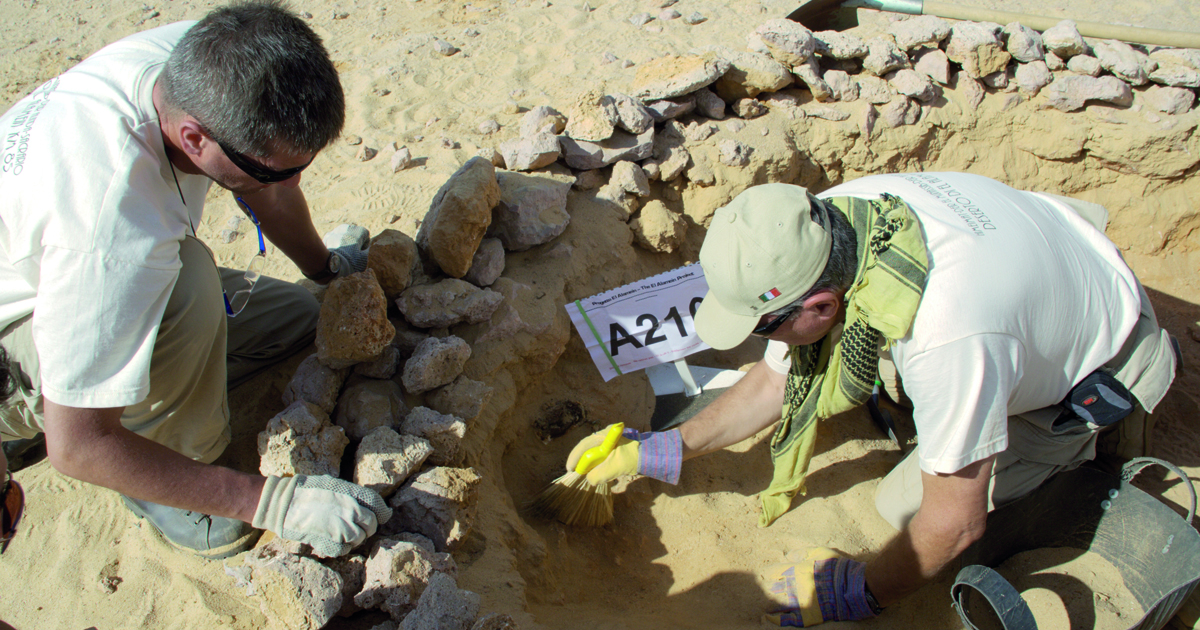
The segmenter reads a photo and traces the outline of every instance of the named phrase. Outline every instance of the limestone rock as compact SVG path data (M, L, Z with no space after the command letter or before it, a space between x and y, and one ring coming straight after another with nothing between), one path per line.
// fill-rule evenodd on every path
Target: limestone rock
M984 89L978 80L971 77L964 71L958 71L956 74L956 84L965 97L969 105L974 109L978 109L985 95Z
M459 278L469 270L472 258L492 219L491 209L501 200L494 165L481 158L473 157L455 172L436 194L416 238L418 244L448 276Z
M617 186L629 193L642 197L650 194L649 183L645 171L637 163L626 161L619 161L613 165L612 174L610 178L610 184Z
M1019 64L1016 70L1015 78L1021 92L1030 96L1034 96L1045 86L1053 81L1053 76L1044 62L1039 60L1028 64Z
M906 53L895 44L892 40L881 37L874 37L867 42L869 52L863 61L863 69L872 75L881 76L898 69L908 67L909 61Z
M617 107L612 97L597 90L590 90L578 96L567 110L567 124L565 130L566 135L576 140L598 142L611 137L618 119Z
M487 320L500 304L502 297L491 289L482 289L463 280L451 278L432 284L410 287L396 301L397 307L409 322L420 328L438 328L452 326L463 322L478 323Z
M497 176L502 196L493 211L492 222L487 235L499 239L507 251L522 251L549 241L560 235L567 227L571 217L566 210L566 202L573 180L563 181L549 175L530 175L507 172L502 172Z
M1193 88L1200 87L1200 71L1181 65L1161 63L1149 76L1150 80L1156 83L1172 87L1188 87Z
M1066 60L1075 55L1082 54L1086 51L1087 47L1074 21L1070 20L1064 20L1042 33L1043 46L1047 52L1053 53L1061 59Z
M929 77L914 70L905 68L889 74L886 78L897 92L923 102L930 102L938 96L938 92Z
M408 408L403 401L403 393L398 385L391 380L367 379L350 385L340 397L335 418L336 423L350 439L361 440L378 428L398 426L408 412Z
M743 119L753 119L768 113L767 107L755 99L748 98L738 100L733 107L736 115ZM739 121L735 120L730 123L731 129L734 124L745 125ZM736 132L740 127L733 129Z
M410 536L396 536L380 539L367 558L364 585L360 593L355 596L355 603L364 609L379 608L397 620L403 619L416 605L421 595L435 575L457 575L457 567L449 554L429 550L422 545L405 539Z
M390 498L389 503L395 511L391 520L383 526L385 530L406 531L416 532L432 540L438 552L450 551L457 547L469 533L474 523L478 486L481 480L472 468L459 468L437 467L425 471L412 478Z
M700 89L695 92L694 99L697 111L702 115L715 120L719 120L724 119L726 102L710 90L706 89Z
M648 160L647 164L656 166L658 170L658 178L665 182L673 181L686 170L692 160L689 153L683 146L673 146L666 149L665 155Z
M320 362L333 369L348 367L358 362L370 360L379 355L395 335L395 330L386 317L386 299L373 270L368 267L366 271L335 279L330 283L321 306L315 341Z
M355 454L353 482L378 492L384 498L389 496L414 473L421 468L424 463L434 452L434 448L429 441L417 435L399 433L386 426L380 426L364 437Z
M873 104L885 104L891 101L895 93L890 83L881 78L867 75L855 77L859 87L859 95L861 99Z
M332 413L336 405L338 393L348 373L348 369L332 369L320 363L318 356L314 353L301 362L285 389L282 397L284 406L289 406L298 401L305 401L315 405L327 414Z
M686 23L690 25L696 25L707 21L707 17L697 11L694 11L683 18L683 20Z
M553 135L559 134L566 128L567 118L555 109L545 105L540 105L529 110L522 118L520 126L520 136L524 138L530 138L539 133L548 125L553 125L549 133Z
M1179 87L1166 87L1154 85L1147 89L1142 95L1149 106L1159 111L1169 114L1182 114L1191 109L1196 99L1196 94L1191 90Z
M598 188L606 183L606 179L600 170L593 169L576 172L576 182L571 186L579 190L592 190Z
M338 574L342 581L342 588L341 593L342 605L336 614L340 617L348 617L362 609L353 602L354 597L362 589L365 579L365 556L355 554L341 557L327 559L323 563Z
M679 117L693 110L695 106L694 99L688 98L683 98L676 100L660 100L649 103L646 106L655 122L661 122Z
M365 162L373 159L378 153L378 149L364 144L362 144L356 154L355 158L359 161Z
M500 144L499 151L507 168L514 171L527 171L539 169L554 163L559 157L561 153L558 137L550 132L539 132L531 135L506 141ZM547 123L548 127L555 123Z
M258 435L258 452L261 458L259 470L262 475L290 476L295 475L329 475L337 477L343 451L349 442L342 429L330 423L328 415L317 406L303 401L297 401L272 418Z
M807 85L815 100L822 102L828 101L834 99L834 94L833 90L820 74L820 68L815 57L811 57L808 61L793 68L793 72Z
M919 120L920 112L920 105L905 97L901 96L880 108L880 117L889 127L894 128L904 125L909 125L914 124Z
M471 267L462 279L479 287L488 287L504 272L506 262L504 249L500 240L496 238L484 238L473 258Z
M651 251L663 253L672 253L678 249L686 236L687 224L682 216L669 210L663 202L656 199L647 202L641 209L637 217L632 220L630 224L636 243Z
M1099 60L1095 57L1084 54L1072 56L1066 63L1066 68L1072 72L1083 75L1098 77L1102 73L1103 68Z
M1200 50L1193 49L1169 48L1157 49L1149 55L1152 60L1164 65L1181 65L1194 70L1200 71Z
M636 136L617 130L611 138L600 143L595 143L575 140L564 135L558 137L564 162L571 168L582 170L598 169L623 159L639 161L648 157L653 146L654 129L650 128L642 134Z
M816 52L826 57L839 60L853 59L865 57L869 51L869 47L863 39L855 35L836 31L819 31L814 34Z
M972 22L959 22L953 26L946 47L946 54L950 60L961 64L969 76L980 78L1004 70L1012 56L1004 48L996 34L988 27Z
M830 89L833 100L844 102L856 101L859 97L859 86L857 82L852 79L848 73L840 70L829 70L824 73L823 79Z
M850 117L850 114L844 110L829 106L821 105L815 105L809 104L802 109L808 117L818 118L835 122L846 120Z
M684 55L680 56L668 55L639 65L632 86L636 97L649 101L671 98L687 94L713 83L728 70L728 62L712 53L704 55Z
M450 336L442 339L431 337L418 344L411 358L406 362L402 374L402 380L405 390L413 394L419 394L452 382L461 372L472 351L465 341L455 336Z
M1132 90L1128 84L1112 76L1095 77L1085 76L1060 76L1042 91L1049 105L1065 112L1079 110L1089 100L1098 100L1112 103L1125 108L1132 104Z
M878 117L878 112L873 104L868 104L862 111L858 120L859 129L863 137L869 139L873 130Z
M991 88L1003 91L1006 91L1010 84L1010 75L1006 69L985 76L981 78L983 84Z
M1060 71L1067 68L1066 62L1053 52L1047 51L1045 56L1045 60L1049 69L1054 72Z
M785 66L790 67L802 64L812 56L816 49L816 40L810 30L797 22L781 18L769 20L757 27L752 37L756 37L765 47L768 54L774 59ZM757 47L752 45L752 51Z
M1102 67L1117 77L1135 86L1145 85L1149 80L1148 76L1157 66L1157 62L1152 61L1147 55L1132 48L1129 44L1115 40L1107 40L1094 43L1093 50Z
M279 627L300 630L318 630L327 624L338 612L342 605L342 578L336 571L312 559L285 553L277 553L265 547L247 553L245 564L251 568L250 583L264 615Z
M399 359L399 349L390 344L373 360L357 364L353 369L355 374L374 379L390 379L395 374Z
M726 166L737 167L746 166L749 162L749 157L753 149L734 139L726 139L718 143L718 149L720 153L720 162Z
M899 47L905 50L909 50L923 46L937 47L940 42L949 36L951 29L950 22L932 15L920 15L909 19L893 22L889 29Z
M1007 36L1006 50L1017 62L1028 63L1044 60L1045 53L1041 34L1017 22L1011 22L1005 26L1003 32Z
M452 382L427 394L426 403L429 407L438 412L455 416L461 418L468 423L478 417L493 393L493 388L484 383L460 375Z
M406 145L397 149L393 152L390 159L390 163L393 173L409 168L413 162L411 151Z
M387 301L393 300L411 283L413 266L418 262L418 249L415 241L405 233L393 229L385 229L372 238L368 253L367 268L373 270Z
M466 425L462 419L453 415L440 413L430 408L419 406L410 411L400 428L402 433L423 438L431 445L433 451L429 455L429 462L438 466L445 466L457 463L461 442L466 433Z
M726 101L734 101L741 98L752 98L763 92L773 92L785 88L793 82L787 67L768 56L756 53L720 49L720 54L729 64L729 68L715 83L714 88L719 96Z
M914 54L913 69L942 85L948 85L950 80L950 69L949 60L943 50L935 49L921 49Z
M617 112L617 125L626 131L636 135L644 132L654 124L654 118L651 112L641 102L626 94L615 93L610 95Z
M399 630L426 630L435 628L439 630L470 630L479 612L480 598L478 594L458 588L454 579L443 573L436 573L431 578L428 585L421 595L414 610L406 616L399 626Z

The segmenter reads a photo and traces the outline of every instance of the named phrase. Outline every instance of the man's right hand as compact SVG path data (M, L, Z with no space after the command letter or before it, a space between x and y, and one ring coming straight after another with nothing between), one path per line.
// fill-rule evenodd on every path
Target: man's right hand
M254 527L271 531L283 538L311 545L316 554L323 557L333 557L346 554L376 532L378 525L389 520L393 512L378 493L367 488L325 475L312 477L299 475L285 478L268 475L252 523Z

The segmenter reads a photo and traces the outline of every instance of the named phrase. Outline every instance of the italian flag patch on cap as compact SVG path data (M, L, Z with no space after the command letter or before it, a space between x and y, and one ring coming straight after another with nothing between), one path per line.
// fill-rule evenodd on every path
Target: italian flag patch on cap
M765 303L770 301L780 296L781 292L776 288L772 288L772 289L765 293L759 296L760 300Z

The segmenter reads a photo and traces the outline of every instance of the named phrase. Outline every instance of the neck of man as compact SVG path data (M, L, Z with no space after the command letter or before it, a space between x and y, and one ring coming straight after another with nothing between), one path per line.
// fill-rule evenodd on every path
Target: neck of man
M179 137L180 123L186 114L168 104L165 97L165 90L161 76L155 83L152 93L152 99L154 107L159 119L159 125L168 159L176 170L190 175L204 174L181 147Z

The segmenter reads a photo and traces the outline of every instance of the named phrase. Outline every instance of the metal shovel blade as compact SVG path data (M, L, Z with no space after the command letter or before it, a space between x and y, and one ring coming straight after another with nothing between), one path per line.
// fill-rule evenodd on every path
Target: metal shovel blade
M846 0L808 0L788 15L787 19L801 24L814 32L832 30L841 31L858 26L857 13L856 9L843 6Z

